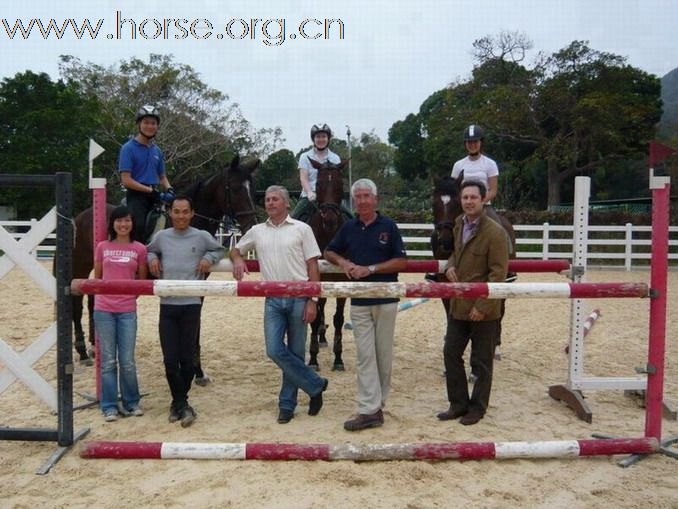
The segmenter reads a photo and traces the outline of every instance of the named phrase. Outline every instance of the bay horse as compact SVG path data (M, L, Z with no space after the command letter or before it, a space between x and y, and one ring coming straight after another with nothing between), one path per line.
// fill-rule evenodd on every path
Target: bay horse
M311 163L318 171L316 188L317 206L309 221L319 247L322 253L344 223L346 218L341 208L341 204L343 197L343 178L342 171L348 163L348 159L337 164L327 162L322 164L310 158ZM320 346L327 346L326 331L328 327L325 323L324 310L327 298L320 298L318 302L318 310L316 319L311 325L311 337L309 350L310 356L308 365L319 371L319 366L317 358ZM333 351L334 359L332 370L341 372L345 369L342 357L343 348L342 341L342 329L344 322L344 313L346 298L338 298L333 319L334 333ZM346 276L342 273L322 273L320 281L347 281Z
M182 194L192 198L195 214L191 224L197 228L205 230L214 235L219 226L224 225L226 220L229 224L237 223L243 233L257 223L256 209L254 203L254 186L253 173L261 162L257 159L241 162L239 156L235 156L229 165L213 175L192 185ZM75 219L75 240L73 252L73 278L88 278L93 268L93 216L91 207L77 215ZM75 335L75 347L82 363L92 365L88 354L82 322L83 304L83 296L73 296L73 319ZM88 296L89 322L89 342L94 345L93 296ZM196 378L204 378L199 360L199 342L198 344L196 366ZM116 207L108 203L106 207L107 221L111 211Z
M463 179L463 171L457 179L450 176L439 178L434 178L434 186L432 196L432 206L434 222L434 229L430 239L433 255L436 260L448 260L454 250L454 240L453 231L456 219L463 213L461 202L461 194L460 190ZM510 258L515 258L516 248L516 236L512 225L504 216L497 214L501 225L507 233L511 245ZM446 312L446 320L449 315L450 304L449 299L441 299ZM444 274L437 274L435 280L439 282L449 282ZM497 347L501 342L501 318L499 324L499 336L497 340ZM505 311L505 298L501 305L501 315L503 319ZM473 358L470 364L473 370Z

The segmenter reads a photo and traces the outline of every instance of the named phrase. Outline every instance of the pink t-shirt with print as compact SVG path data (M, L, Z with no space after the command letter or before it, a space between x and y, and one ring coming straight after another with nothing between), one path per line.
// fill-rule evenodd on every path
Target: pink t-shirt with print
M95 262L102 262L102 280L136 279L136 274L140 263L146 263L147 250L144 245L136 241L126 244L106 240L99 243L95 251ZM110 312L135 312L137 295L95 295L95 310Z

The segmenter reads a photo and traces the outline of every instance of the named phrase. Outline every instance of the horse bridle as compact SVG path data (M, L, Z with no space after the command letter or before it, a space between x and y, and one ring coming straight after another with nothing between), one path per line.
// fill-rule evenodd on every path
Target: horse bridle
M226 210L221 218L219 219L194 212L194 215L210 223L215 224L220 228L225 229L229 228L229 224L222 219L226 215L231 224L238 221L238 218L247 215L253 215L256 223L257 219L256 211L249 188L247 189L250 208L244 211L234 212L230 193L231 189L230 185L227 180L224 186L225 194L227 205ZM211 178L200 184L201 187L207 184L211 179Z

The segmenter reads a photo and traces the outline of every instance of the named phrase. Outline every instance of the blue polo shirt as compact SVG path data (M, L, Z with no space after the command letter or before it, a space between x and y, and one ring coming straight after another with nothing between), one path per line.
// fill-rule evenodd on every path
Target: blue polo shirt
M327 249L337 253L358 265L368 266L389 260L393 258L406 258L406 253L402 238L395 222L391 219L377 212L377 218L374 222L367 226L357 217L344 223L327 247ZM398 298L351 298L351 305L362 306L398 302ZM398 273L375 273L361 280L368 282L398 282Z
M138 182L147 185L157 185L159 182L159 178L165 171L164 157L162 152L158 146L154 143L148 146L132 138L121 147L119 158L119 172L127 171L131 171L131 177Z

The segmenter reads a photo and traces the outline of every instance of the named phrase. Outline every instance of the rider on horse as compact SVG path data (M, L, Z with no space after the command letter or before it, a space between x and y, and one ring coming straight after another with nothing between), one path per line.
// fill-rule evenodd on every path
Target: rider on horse
M338 164L341 162L340 157L329 149L329 145L332 137L332 131L328 125L326 123L313 125L310 132L311 139L314 147L300 155L299 164L300 180L302 189L299 201L291 214L292 218L308 223L311 217L317 208L315 204L316 198L316 187L318 170L312 166L311 159L321 163L328 162L334 164ZM348 210L342 205L341 210L347 218L353 217Z
M498 214L492 206L491 201L497 196L499 170L496 162L481 152L485 134L484 129L476 124L471 124L465 130L463 136L464 145L468 155L454 164L451 176L456 179L463 175L463 181L481 181L487 189L486 195L483 201L485 213L502 227L502 222ZM513 255L511 242L509 240L509 253ZM515 273L510 272L509 276L515 280ZM505 233L510 240L509 232Z
M138 133L121 147L119 159L119 170L122 184L126 190L126 200L133 217L135 226L135 238L142 242L147 242L147 217L158 201L170 201L174 197L174 192L166 175L163 153L157 145L154 140L160 125L160 115L158 109L151 105L145 105L140 107L136 114L136 122ZM159 184L164 192L160 192L156 189Z

